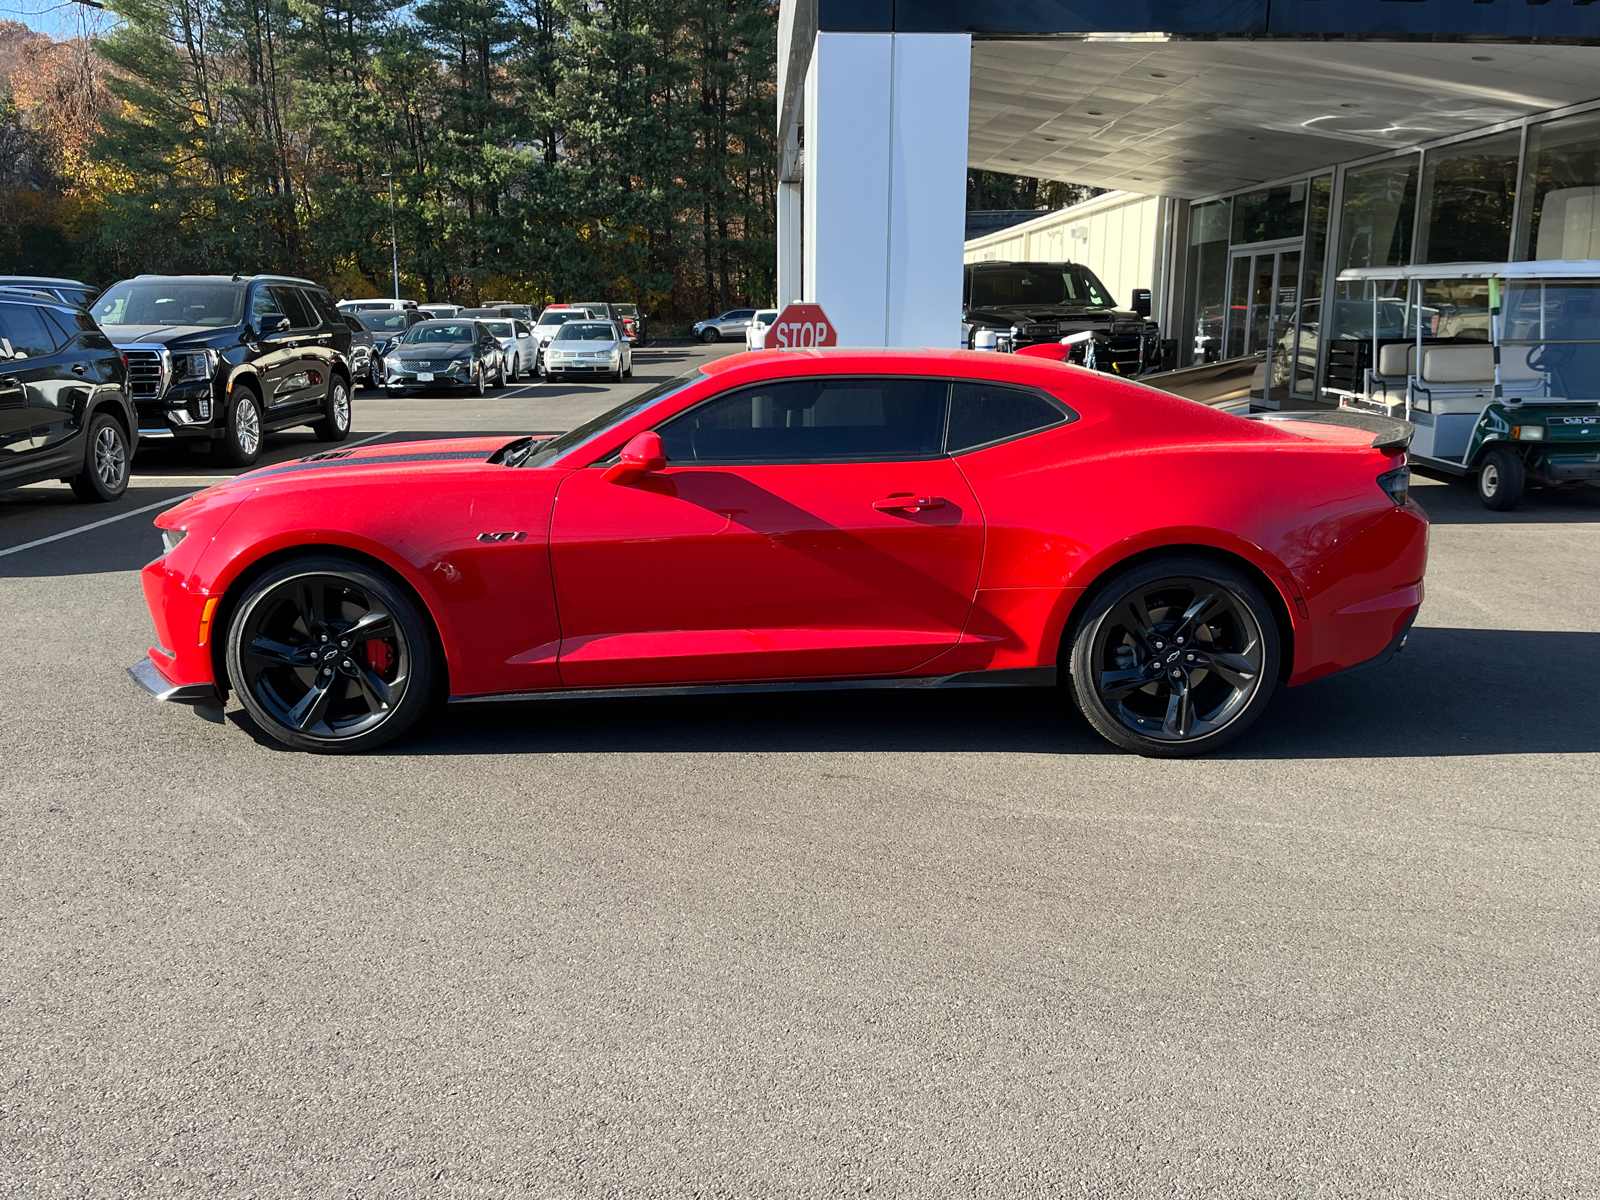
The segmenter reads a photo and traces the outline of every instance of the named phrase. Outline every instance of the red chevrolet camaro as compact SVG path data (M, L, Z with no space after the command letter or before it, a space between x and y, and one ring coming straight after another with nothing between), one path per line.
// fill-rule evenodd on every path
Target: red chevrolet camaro
M1294 685L1389 658L1401 647L1422 600L1428 522L1408 495L1407 424L1348 412L1250 420L1112 377L1029 357L942 351L762 351L711 362L554 439L472 438L335 450L246 474L194 496L157 518L168 550L142 573L159 643L132 672L156 696L216 709L232 692L260 726L287 745L317 751L367 750L406 730L439 698L458 704L546 697L873 687L1065 686L1089 722L1115 745L1154 756L1199 754L1235 738L1262 712L1278 682Z

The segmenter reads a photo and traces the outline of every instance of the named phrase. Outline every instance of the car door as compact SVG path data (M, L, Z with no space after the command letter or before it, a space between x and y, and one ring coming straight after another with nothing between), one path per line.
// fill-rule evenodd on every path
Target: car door
M303 376L307 368L303 360L302 334L297 334L292 327L294 317L285 309L280 293L268 285L259 284L252 293L250 319L258 349L251 354L262 384L263 405L270 412L280 412L293 404L296 393L302 388L296 376ZM272 316L283 317L289 324L271 333L261 333L263 319Z
M23 375L27 363L26 348L18 345L23 336L21 328L14 332L6 321L7 313L17 305L0 304L0 347L0 473L18 465L31 447L31 424Z
M0 303L0 319L12 348L12 358L3 366L8 382L0 384L0 390L20 394L21 410L12 409L7 450L37 459L50 455L50 445L60 446L74 431L74 410L81 411L90 386L84 377L85 363L70 350L71 339L39 306L23 303Z
M311 406L323 398L326 379L326 367L317 340L319 320L295 287L274 284L269 287L278 311L286 315L289 322L288 329L274 339L274 348L280 358L271 392L266 401L270 419Z
M745 387L712 399L660 426L668 467L627 484L605 482L603 464L571 473L558 491L550 545L562 634L559 662L564 685L591 686L888 674L912 671L959 642L973 599L985 536L981 515L960 471L942 450L948 383L933 379L819 377Z

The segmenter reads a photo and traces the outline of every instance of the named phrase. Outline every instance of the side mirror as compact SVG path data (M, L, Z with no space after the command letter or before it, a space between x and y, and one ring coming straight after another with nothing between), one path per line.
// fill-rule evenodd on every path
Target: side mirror
M650 430L635 436L622 450L619 462L608 468L602 478L607 483L628 484L648 473L664 470L667 464L661 439L658 433Z
M1133 290L1131 308L1138 315L1145 318L1150 317L1152 306L1152 294L1151 289L1142 288Z
M264 314L258 321L258 331L261 336L267 336L287 329L289 325L289 318L284 314L278 313Z

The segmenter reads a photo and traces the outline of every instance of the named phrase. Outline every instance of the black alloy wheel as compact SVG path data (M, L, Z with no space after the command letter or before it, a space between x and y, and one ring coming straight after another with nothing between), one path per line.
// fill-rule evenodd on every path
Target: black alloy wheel
M222 457L230 465L244 467L252 465L259 457L262 440L261 415L260 403L249 387L241 385L234 388L226 400Z
M341 376L333 376L330 382L327 395L324 400L322 418L312 426L319 441L336 442L345 440L351 430L352 416L352 405L350 389Z
M130 456L128 436L120 423L110 413L98 412L91 418L87 430L84 471L68 480L73 492L79 499L92 502L109 502L123 495L128 485L130 476Z
M418 605L402 588L357 561L321 555L284 563L251 585L229 627L226 646L228 676L245 709L273 738L292 748L325 752L355 752L374 748L405 731L426 709L432 688L434 649Z
M1255 585L1233 568L1203 559L1173 557L1147 563L1119 574L1099 589L1076 624L1071 640L1069 681L1076 702L1095 729L1120 747L1152 757L1185 757L1211 751L1241 734L1265 709L1277 680L1280 654L1278 628L1271 609Z
M1516 452L1507 447L1497 447L1486 455L1479 472L1477 482L1478 496L1485 507L1493 511L1510 511L1516 508L1523 496L1526 484L1526 471L1522 460Z
M714 343L720 340L720 331L714 327L709 327L704 330L701 336L702 342L709 344Z

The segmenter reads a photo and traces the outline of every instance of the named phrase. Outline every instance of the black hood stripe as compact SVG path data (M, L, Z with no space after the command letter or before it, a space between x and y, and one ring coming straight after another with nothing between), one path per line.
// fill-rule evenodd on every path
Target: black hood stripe
M252 472L250 477L259 478L329 467L350 466L383 465L414 462L457 461L475 461L486 462L495 451L476 450L470 451L409 453L401 455L380 455L376 456L324 458L319 460L305 460Z

